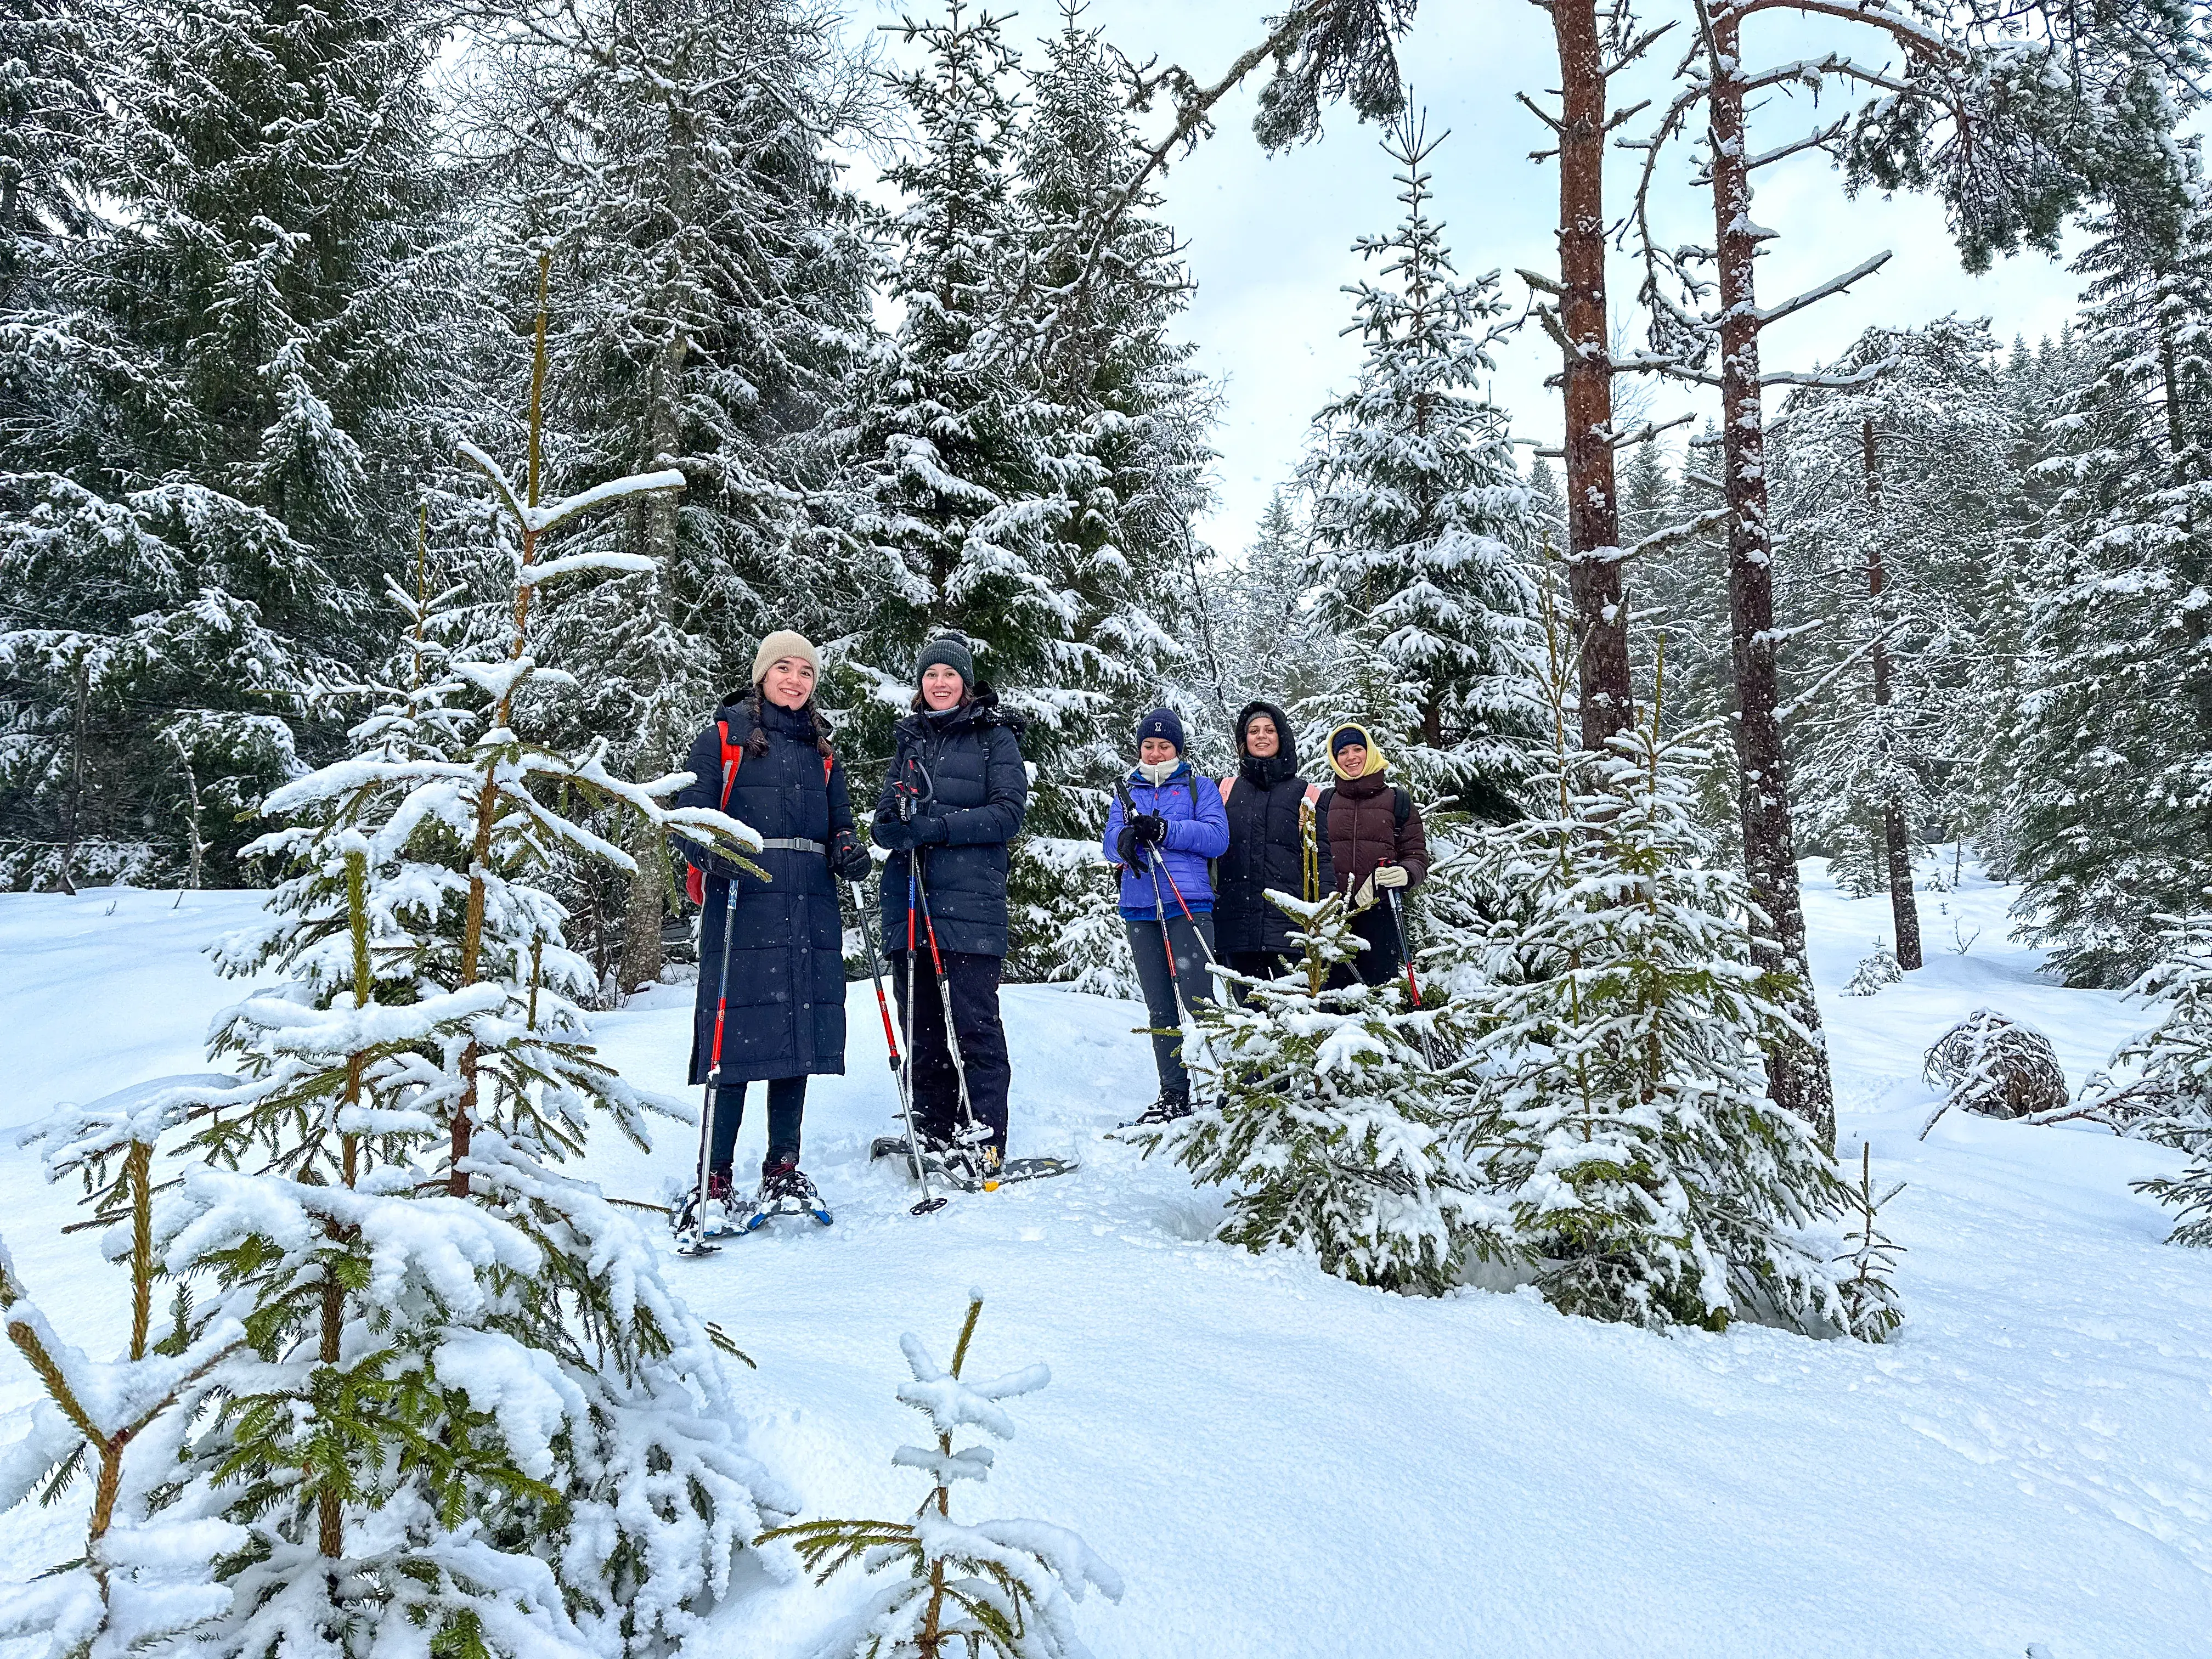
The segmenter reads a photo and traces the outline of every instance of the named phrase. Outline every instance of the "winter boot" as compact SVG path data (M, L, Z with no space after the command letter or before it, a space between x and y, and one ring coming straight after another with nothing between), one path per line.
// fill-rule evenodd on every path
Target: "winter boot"
M1192 1108L1188 1091L1177 1091L1163 1088L1158 1099L1136 1118L1120 1126L1124 1128L1156 1126L1187 1116L1191 1113Z
M771 1154L763 1165L761 1185L753 1215L747 1224L749 1231L756 1229L774 1214L808 1215L824 1226L833 1220L816 1187L799 1170L794 1156Z

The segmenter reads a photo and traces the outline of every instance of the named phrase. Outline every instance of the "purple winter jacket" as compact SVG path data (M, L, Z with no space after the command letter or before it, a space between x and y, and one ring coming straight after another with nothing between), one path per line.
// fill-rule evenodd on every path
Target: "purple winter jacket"
M1208 873L1208 860L1226 852L1230 836L1227 815L1215 780L1194 774L1186 759L1165 783L1155 787L1133 769L1121 784L1139 813L1154 814L1165 820L1165 838L1161 846L1146 849L1149 856L1164 853L1159 899L1170 916L1180 914L1174 892L1166 884L1170 875L1184 904L1194 913L1211 912L1214 896ZM1125 916L1157 921L1155 890L1150 874L1120 866L1115 842L1126 821L1121 793L1117 792L1105 825L1103 843L1107 859L1122 871L1118 908Z

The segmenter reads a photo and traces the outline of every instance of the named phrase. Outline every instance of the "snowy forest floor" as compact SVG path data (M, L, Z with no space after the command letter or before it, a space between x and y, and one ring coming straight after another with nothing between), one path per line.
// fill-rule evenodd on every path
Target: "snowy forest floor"
M1054 1384L1012 1407L1019 1430L986 1487L961 1490L955 1516L1036 1516L1079 1530L1128 1581L1122 1604L1085 1603L1084 1636L1099 1659L1596 1656L2019 1656L2038 1642L2056 1659L2160 1659L2204 1653L2212 1598L2212 1254L2163 1246L2167 1216L2126 1184L2180 1158L2094 1129L2021 1127L1950 1113L1923 1145L1913 1138L1932 1102L1919 1056L1949 1022L1987 1005L2049 1034L2075 1085L2146 1018L2142 1008L2039 978L2037 953L2008 941L2008 890L1976 879L1923 898L1929 965L1872 999L1832 995L1889 924L1887 900L1846 901L1814 861L1807 866L1808 913L1850 1164L1870 1140L1878 1183L1911 1182L1884 1215L1900 1243L1906 1327L1887 1346L1812 1341L1764 1328L1662 1337L1560 1317L1529 1292L1412 1300L1346 1286L1297 1259L1261 1259L1208 1241L1218 1202L1101 1134L1154 1092L1136 1006L1036 986L1008 989L1014 1152L1080 1157L1073 1176L967 1197L917 1220L905 1181L865 1154L894 1105L869 986L851 988L849 1075L813 1085L805 1163L838 1214L831 1230L790 1220L667 1271L681 1292L760 1364L738 1376L759 1454L817 1516L902 1516L920 1500L921 1480L888 1461L921 1425L895 1401L900 1332L915 1330L944 1358L970 1285L988 1296L971 1366L989 1376L1042 1358ZM161 1074L199 1072L208 1016L239 994L199 954L258 894L0 896L0 1125ZM8 1242L30 1287L88 1347L119 1346L125 1310L88 1236L58 1237L75 1193L46 1187L30 1154L0 1149ZM691 1659L795 1656L865 1589L851 1573L821 1590L755 1576ZM680 1088L689 990L669 986L600 1024L604 1052L641 1085ZM83 1485L59 1506L0 1517L0 1575L29 1575L78 1552ZM587 1170L611 1194L653 1198L694 1144L675 1127L649 1159L607 1133ZM12 1351L0 1358L0 1425L20 1422L36 1387ZM757 1099L740 1146L740 1171L761 1152Z

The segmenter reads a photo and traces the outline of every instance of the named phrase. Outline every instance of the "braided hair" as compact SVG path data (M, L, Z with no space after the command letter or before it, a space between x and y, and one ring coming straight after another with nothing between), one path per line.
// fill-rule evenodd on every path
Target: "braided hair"
M749 718L750 730L744 745L744 754L756 760L766 757L770 747L763 720L763 696L757 683L740 699L733 697L729 701L743 708ZM817 751L825 757L832 757L830 727L815 700L811 696L799 712L808 718L811 736Z

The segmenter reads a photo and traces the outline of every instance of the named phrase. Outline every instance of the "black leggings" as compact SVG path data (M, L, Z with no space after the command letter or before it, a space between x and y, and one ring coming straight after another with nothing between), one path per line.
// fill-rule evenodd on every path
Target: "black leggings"
M808 1078L801 1076L769 1080L767 1085L768 1109L768 1151L763 1165L787 1159L796 1164L800 1152L802 1117ZM709 1162L711 1172L726 1175L732 1172L748 1085L740 1081L717 1088Z

